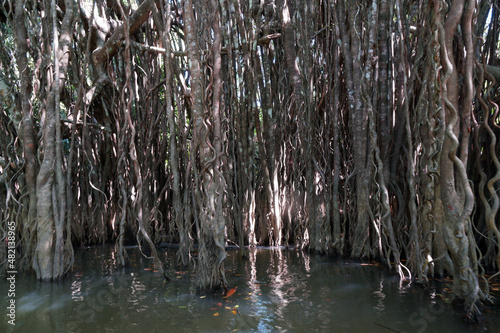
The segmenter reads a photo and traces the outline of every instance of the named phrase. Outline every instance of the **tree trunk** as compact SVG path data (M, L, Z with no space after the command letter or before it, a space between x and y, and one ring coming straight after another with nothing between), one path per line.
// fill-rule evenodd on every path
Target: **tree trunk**
M186 41L191 74L192 78L191 87L193 101L192 106L192 117L194 136L191 155L195 156L198 152L200 161L198 197L200 229L199 238L199 254L197 267L197 279L196 283L199 290L205 290L221 288L226 288L223 262L226 256L225 251L225 239L224 235L225 221L222 211L222 206L224 190L224 179L220 168L221 140L220 115L219 111L220 99L220 58L221 42L220 28L218 27L219 13L218 7L213 0L211 3L214 17L214 41L212 46L214 65L213 80L214 78L212 110L206 110L203 105L204 98L203 79L200 65L199 44L197 37L197 30L192 1L186 0L184 6L184 15L186 34ZM214 139L213 145L210 141L211 134Z
M368 116L362 103L360 82L359 79L362 75L361 68L361 52L360 37L361 27L360 18L357 14L358 10L358 3L347 0L347 7L345 11L349 25L349 31L342 25L342 43L343 41L346 71L345 71L348 95L347 100L348 106L351 116L351 122L353 130L353 153L355 166L356 217L356 221L352 229L353 232L352 257L369 257L371 250L371 246L369 240L370 231L369 226L369 182L371 178L370 169L368 166L367 137ZM343 14L342 9L339 18Z
M37 208L36 189L36 178L38 166L36 160L36 147L35 132L30 97L32 92L31 81L31 74L28 65L28 47L27 43L28 39L25 23L24 4L25 0L17 0L15 4L15 23L16 27L15 32L16 56L16 60L20 76L20 87L22 118L20 133L23 149L24 161L25 159L24 171L26 178L26 185L28 193L28 206L26 218L23 222L24 228L27 232L22 234L27 238L22 240L27 247L25 250L29 258L33 255L34 231L36 223L36 212Z
M173 179L173 203L175 223L178 229L179 237L179 254L183 265L186 266L189 264L189 231L184 226L184 214L182 205L180 173L179 166L176 129L174 115L174 109L172 103L172 81L171 46L170 36L169 38L171 20L170 15L170 3L168 3L166 12L167 20L165 25L164 40L166 53L165 58L165 68L166 82L165 87L166 105L166 109L168 120L170 140L170 162Z
M37 246L33 265L39 279L46 281L62 277L65 270L64 227L66 206L65 201L65 179L63 175L63 164L61 150L61 128L59 104L60 90L64 87L69 59L72 33L74 26L74 2L70 0L65 0L65 12L60 32L60 37L57 37L57 20L55 2L53 0L51 5L54 28L54 80L47 98L45 113L45 120L42 127L43 139L43 158L37 178Z

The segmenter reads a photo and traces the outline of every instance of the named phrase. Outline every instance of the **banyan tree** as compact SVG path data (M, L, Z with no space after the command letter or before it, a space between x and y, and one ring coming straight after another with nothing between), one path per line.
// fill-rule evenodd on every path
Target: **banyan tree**
M354 0L257 0L151 0L133 1L15 0L1 1L0 22L0 229L5 245L0 248L1 270L8 271L8 226L15 222L17 270L34 272L39 280L61 279L71 269L76 246L103 243L114 243L122 266L127 264L126 243L136 243L168 279L158 247L159 243L178 243L177 264L196 266L196 285L200 290L227 289L224 267L226 245L237 245L245 257L245 247L260 245L286 246L333 255L381 260L405 281L426 284L435 276L452 276L454 298L464 304L468 319L478 319L481 304L491 302L488 289L500 267L499 195L500 173L498 133L500 3L496 0Z

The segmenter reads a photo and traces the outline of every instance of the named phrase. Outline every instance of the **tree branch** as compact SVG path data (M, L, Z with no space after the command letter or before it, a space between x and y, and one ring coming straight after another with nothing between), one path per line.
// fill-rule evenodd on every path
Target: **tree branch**
M494 79L496 83L500 83L500 66L498 66L486 65L485 68L487 73L491 75ZM486 79L490 79L491 78L487 76Z
M105 43L102 47L96 49L93 53L93 57L96 64L103 63L108 59L112 58L116 53L120 47L121 43L125 38L125 30L124 25L121 25ZM134 34L149 17L155 3L155 0L145 0L134 13L130 16L128 25L129 27L129 34Z

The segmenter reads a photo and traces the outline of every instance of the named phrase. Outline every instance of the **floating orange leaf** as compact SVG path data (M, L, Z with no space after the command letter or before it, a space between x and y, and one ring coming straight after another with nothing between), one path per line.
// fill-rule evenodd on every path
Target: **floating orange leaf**
M212 315L214 316L219 316L219 313L217 312Z
M237 310L235 309L233 309L232 312L233 314L237 314Z
M225 298L232 296L236 291L237 287L230 289L226 294Z
M223 303L217 303L217 306L222 307L223 307Z

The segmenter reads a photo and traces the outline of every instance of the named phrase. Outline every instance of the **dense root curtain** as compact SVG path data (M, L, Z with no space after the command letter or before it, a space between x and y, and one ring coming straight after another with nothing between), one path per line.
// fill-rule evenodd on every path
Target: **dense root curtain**
M119 263L126 264L126 242L137 243L160 264L160 256L154 249L161 242L180 243L176 264L195 264L199 289L224 288L225 245L237 244L245 256L245 245L295 245L300 248L360 258L375 258L394 268L403 279L426 283L436 275L453 275L455 297L465 303L470 317L477 316L476 304L487 297L481 264L497 271L500 265L498 222L500 165L498 158L498 52L499 10L492 1L447 0L287 1L178 1L144 0L139 4L111 1L88 2L56 1L32 2L20 1L4 2L0 16L0 32L5 41L0 53L0 198L2 203L0 230L12 219L17 222L18 254L22 268L32 267L41 279L56 279L71 265L71 239L77 245L117 242ZM0 263L7 253L0 249ZM467 157L474 151L474 163ZM200 248L193 256L194 243Z
M471 124L472 100L474 95L472 81L473 66L471 57L473 56L471 23L476 1L455 0L451 2L450 6L444 1L435 1L436 15L436 25L440 48L439 52L442 68L440 75L442 104L440 116L445 128L445 134L441 156L440 183L440 191L444 214L443 227L443 236L453 264L453 275L454 279L453 292L456 298L465 302L468 317L473 320L480 314L477 304L480 299L480 290L478 280L478 266L475 242L470 223L475 200L466 169L468 150L464 149L457 151L460 144L467 146L470 132L461 130L470 128ZM459 24L461 29L466 49L466 54L464 72L456 65L457 53L454 49L454 39ZM459 79L460 74L463 78L464 84L460 86ZM461 94L463 99L458 99Z

